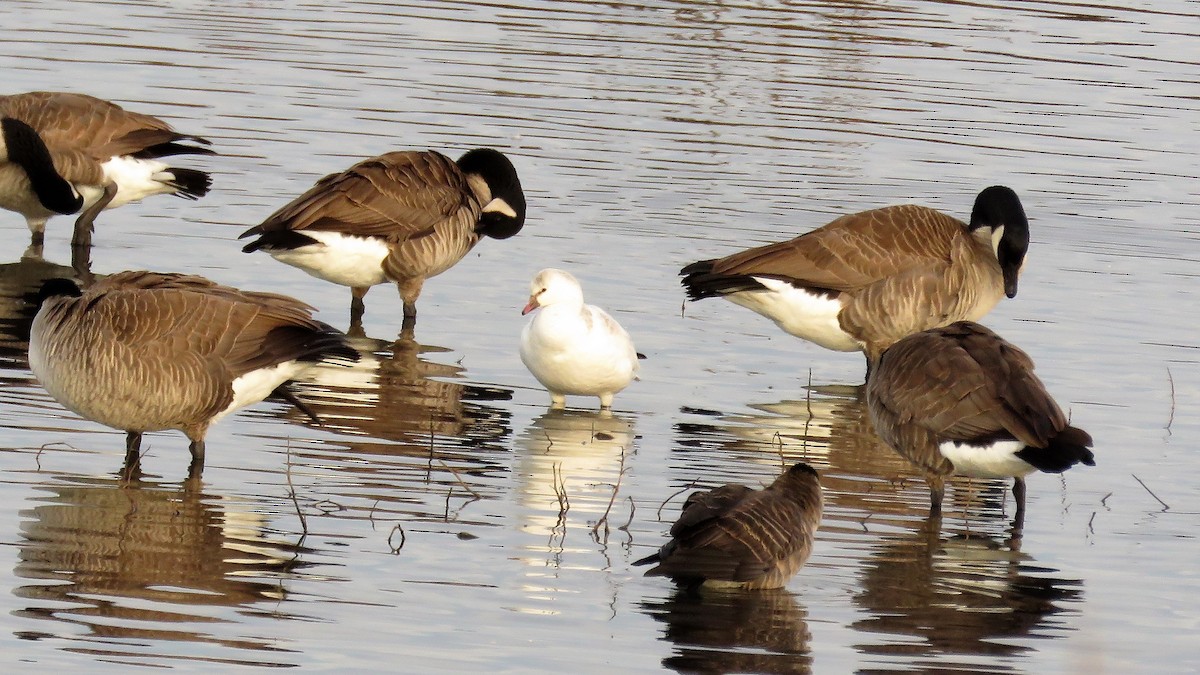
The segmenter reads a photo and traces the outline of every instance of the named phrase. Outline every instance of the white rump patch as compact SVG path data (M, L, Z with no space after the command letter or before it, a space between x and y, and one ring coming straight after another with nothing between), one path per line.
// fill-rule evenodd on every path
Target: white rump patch
M1026 446L1023 442L1015 440L1006 440L980 446L948 441L939 444L940 453L954 465L956 474L971 477L986 478L1023 477L1035 471L1034 467L1015 455Z
M106 180L117 184L117 192L113 199L105 208L110 210L153 195L173 193L177 190L167 183L173 179L167 164L156 160L138 159L125 156L116 156L105 162L102 166ZM85 207L94 204L99 195L97 191L95 198L85 194Z
M725 295L726 299L772 320L787 333L835 351L860 351L863 345L842 330L838 321L838 315L844 306L840 300L799 288L781 280L764 277L752 277L767 290L744 291Z
M277 249L263 248L276 260L298 268L318 278L341 285L355 287L368 287L387 281L381 264L390 252L386 244L381 238L354 236L334 232L302 230L302 234L320 242L294 249Z
M262 401L268 396L280 385L294 377L306 368L306 364L293 360L252 371L234 380L232 384L233 394L233 400L229 406L214 417L211 421L213 423L230 413L242 407Z

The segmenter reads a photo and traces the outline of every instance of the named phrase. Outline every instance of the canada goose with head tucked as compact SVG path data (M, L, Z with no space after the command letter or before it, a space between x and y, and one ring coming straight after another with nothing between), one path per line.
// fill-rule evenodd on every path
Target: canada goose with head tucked
M72 185L79 198L74 210L66 211L35 197L36 182L32 183L24 174L0 165L0 207L20 213L26 218L34 246L42 245L46 221L57 213L82 211L76 221L72 244L78 247L90 247L93 222L101 210L115 208L157 194L172 194L193 200L207 194L211 182L209 174L202 171L172 167L159 159L164 157L188 154L214 154L205 138L176 133L166 122L151 116L125 110L116 104L87 95L61 92L30 92L0 97L0 115L18 119L30 125L42 138L51 155L56 171Z
M933 511L940 511L946 477L953 474L985 478L1014 478L1013 492L1017 505L1016 524L1022 524L1025 507L1025 476L1035 471L1062 473L1079 462L1093 467L1092 439L1085 431L1073 426L1033 372L1034 364L1028 355L987 328L972 322L960 322L908 336L884 351L867 382L866 393L870 417L877 433L889 446L924 470L930 487Z
M781 588L803 565L811 554L814 537L822 516L823 496L816 471L806 464L798 462L766 488L757 491L739 484L729 484L707 491L694 493L687 498L680 516L669 532L672 538L657 553L632 563L638 565L657 563L645 576L667 576L686 585L730 586L751 589Z
M328 175L295 200L240 236L258 237L243 248L247 253L262 249L276 259L325 280L352 288L352 325L362 320L363 298L371 286L391 281L396 283L403 301L405 324L411 326L416 316L416 302L425 280L449 269L466 255L484 236L502 240L516 235L524 225L526 205L518 174L506 155L491 149L474 149L455 161L435 151L398 151L364 160L341 173Z
M594 395L599 397L602 410L611 408L613 397L637 378L639 356L628 333L601 308L584 303L581 286L574 276L562 270L549 268L539 272L532 281L529 301L522 311L523 315L541 309L522 329L519 351L522 361L534 376L550 393L552 408L564 408L566 395Z
M991 310L1002 296L1014 297L1029 241L1028 223L1018 197L1010 188L993 185L977 195L969 224L929 208L915 205L893 206L844 216L792 240L751 249L723 258L692 263L682 269L683 283L691 300L720 296L769 318L786 332L832 350L866 352L868 364L886 347L909 334L963 320L976 320Z
M9 199L29 199L48 213L73 214L82 207L83 200L68 181L56 172L53 158L40 135L26 123L13 117L2 117L0 121L0 206L7 204Z
M203 467L206 429L226 414L276 393L304 408L282 385L312 363L330 355L356 361L357 355L339 331L312 318L310 306L283 295L242 291L195 276L137 271L109 275L82 292L71 280L48 280L41 291L41 305L32 324L29 348L30 370L60 404L84 417L127 432L126 467L137 467L142 432L178 428L189 438L192 461L190 475L198 476Z

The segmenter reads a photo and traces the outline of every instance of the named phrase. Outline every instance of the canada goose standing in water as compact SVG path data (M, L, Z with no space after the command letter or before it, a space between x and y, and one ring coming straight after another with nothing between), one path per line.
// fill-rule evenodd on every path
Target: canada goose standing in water
M611 408L613 397L637 377L639 356L628 333L601 308L584 303L581 286L574 276L563 270L548 268L539 272L532 281L529 301L522 311L523 315L541 309L522 330L520 341L520 356L527 368L550 393L552 408L565 407L565 395L594 395L599 397L602 410Z
M892 206L844 216L792 240L754 248L719 259L696 262L681 269L682 281L691 300L720 296L773 320L783 331L835 351L865 351L869 365L889 345L910 334L962 320L977 320L991 310L1002 296L1014 297L1029 241L1028 223L1018 196L1008 187L994 186L979 192L968 224L927 207L912 205Z
M167 156L193 154L215 154L205 139L175 132L166 122L151 116L125 110L116 104L87 95L61 92L31 92L0 97L0 115L18 119L28 124L40 135L49 151L57 172L72 185L81 199L72 211L65 211L34 196L38 184L11 167L0 164L0 207L20 213L26 218L34 247L42 245L46 221L55 214L82 210L76 221L72 245L85 248L90 246L94 220L101 210L115 208L157 194L172 194L193 200L207 194L211 181L209 174L198 170L172 167L159 159Z
M781 588L803 565L811 554L814 537L822 516L823 496L816 471L804 463L797 463L766 488L757 491L739 484L729 484L707 491L694 493L687 498L680 516L669 532L672 538L655 554L636 561L633 565L658 564L646 572L646 576L667 576L686 585L730 586L751 589Z
M276 259L325 280L352 288L351 324L358 324L364 311L363 298L371 286L391 281L396 283L403 301L404 324L411 326L416 316L416 301L426 279L446 271L464 257L484 236L502 240L516 235L524 225L526 202L516 170L505 155L493 149L475 149L464 154L457 162L435 151L396 151L362 161L342 173L327 175L301 196L240 236L257 236L242 249L247 253L262 249Z
M83 292L69 279L50 280L41 288L41 305L32 324L29 348L30 368L44 387L63 406L90 420L127 432L126 467L137 467L142 432L178 428L189 438L192 461L189 475L197 477L203 468L206 432L210 425L232 411L276 393L303 408L282 386L311 363L331 355L355 361L358 356L338 330L311 318L312 307L284 295L241 291L195 276L134 271L106 276Z
M887 444L925 471L934 512L940 511L946 477L953 474L984 478L1014 478L1013 493L1017 504L1016 524L1022 525L1025 508L1025 476L1035 471L1062 473L1079 462L1093 467L1092 438L1084 431L1069 424L1067 418L1034 373L1034 364L1028 355L987 328L972 322L959 322L945 327L929 330L904 338L883 352L865 386L870 416L876 432Z

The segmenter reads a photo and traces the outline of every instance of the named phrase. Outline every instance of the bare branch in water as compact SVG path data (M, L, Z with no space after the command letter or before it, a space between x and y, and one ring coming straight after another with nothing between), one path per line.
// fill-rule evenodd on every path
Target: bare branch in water
M656 513L657 522L662 522L662 511L669 502L675 497L696 487L699 479L698 478L692 480L688 485L673 493L666 498L660 505Z
M1146 485L1142 480L1132 473L1131 475L1150 495L1164 507L1162 511L1167 511L1171 507L1162 500L1152 491Z

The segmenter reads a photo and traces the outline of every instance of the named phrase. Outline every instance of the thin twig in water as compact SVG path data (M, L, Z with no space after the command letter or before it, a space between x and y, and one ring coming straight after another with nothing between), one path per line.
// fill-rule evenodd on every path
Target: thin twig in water
M613 491L605 511L601 517L597 520L592 529L593 536L599 538L598 531L603 524L605 539L609 533L608 520L610 513L620 488L623 476L626 470L625 464L626 456L625 448L622 448L620 459L618 476L616 482L613 486Z
M1114 495L1110 492L1104 496L1100 501L1101 505L1105 508L1107 509L1108 508L1106 503L1107 499Z
M482 497L464 481L462 479L459 475L456 469L452 467L439 458L438 461L441 465L451 473L461 486L462 485L475 499L479 499Z
M656 513L657 522L662 522L662 511L669 502L675 497L693 488L697 485L699 478L692 480L689 484L668 496L660 505Z
M368 514L368 518L373 530L375 529L374 513L378 504L380 500L376 499L373 503L371 508Z
M564 516L569 509L569 501L561 469L561 463L556 463L552 465L552 485L560 506L560 517Z
M1164 502L1152 491L1146 485L1142 480L1132 473L1131 475L1150 495L1164 507L1163 511L1169 510L1170 506Z
M624 531L627 531L633 520L635 515L636 507L633 499L631 496L627 496L627 500L629 501L630 507L629 517L626 522L621 526L617 529Z
M292 479L291 440L289 436L286 447L287 453L285 475L288 487L289 495L293 503L302 527L302 534L307 537L308 531L306 518L300 507Z
M406 542L406 535L401 525L397 523L389 534L387 541L389 548L393 554L399 554ZM398 532L400 535L400 541L397 546L392 543L394 535Z
M807 413L804 430L802 445L802 458L808 462L808 457L807 453L810 425L814 417L812 410L812 369L808 369L808 381L806 389L806 409Z
M1088 530L1089 534L1094 534L1093 523L1097 513L1094 510L1089 519L1088 524Z
M1172 374L1169 367L1167 367L1167 372L1170 388L1171 400L1171 404L1169 418L1165 428L1166 428L1169 436L1175 412L1175 388Z
M452 496L453 492L453 486L449 486L445 501L443 520L448 522L449 506L450 500Z

